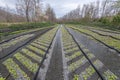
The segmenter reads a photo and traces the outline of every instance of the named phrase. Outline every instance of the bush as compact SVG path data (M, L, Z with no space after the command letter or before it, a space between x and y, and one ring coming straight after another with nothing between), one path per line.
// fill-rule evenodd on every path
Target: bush
M116 15L118 16L114 16L112 23L118 27L119 29L120 27L120 15Z
M99 21L104 24L109 24L110 23L109 19L105 18L101 18Z
M10 26L8 27L13 31L24 30L27 29L38 28L41 27L39 28L46 27L54 24L48 23L25 23L23 24L13 24Z
M41 28L51 26L55 24L49 23L20 23L18 24L4 25L0 25L0 39L2 35L3 36L7 36L12 34L16 34L22 32L24 30L37 28Z

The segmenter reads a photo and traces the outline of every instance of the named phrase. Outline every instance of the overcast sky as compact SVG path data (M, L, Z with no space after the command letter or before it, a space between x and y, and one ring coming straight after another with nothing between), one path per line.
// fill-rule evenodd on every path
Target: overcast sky
M44 5L49 3L54 9L54 10L56 13L57 17L61 17L62 16L66 13L74 9L79 5L83 6L81 5L86 4L88 3L98 1L96 0L42 0L44 3ZM16 2L14 2L18 0L0 0L0 6L5 7L7 4L10 8L15 9L15 6ZM103 0L99 0L101 1Z

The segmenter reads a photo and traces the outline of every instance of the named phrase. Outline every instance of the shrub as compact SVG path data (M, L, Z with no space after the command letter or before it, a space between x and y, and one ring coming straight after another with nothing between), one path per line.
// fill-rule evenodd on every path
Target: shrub
M100 18L102 19L98 20L104 24L109 24L111 22L106 18Z
M120 15L115 15L117 16L114 16L112 23L119 28L120 28Z

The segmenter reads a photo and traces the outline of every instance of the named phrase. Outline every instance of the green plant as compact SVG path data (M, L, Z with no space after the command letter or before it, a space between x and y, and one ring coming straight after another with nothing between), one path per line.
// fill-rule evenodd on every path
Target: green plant
M27 74L23 71L21 69L13 60L14 59L10 58L3 62L3 63L7 68L8 69L10 73L13 77L15 80L20 79L22 78L26 80L30 80L30 79Z
M83 56L82 58L75 62L70 64L68 67L68 69L71 71L69 72L73 71L78 68L82 65L84 65L88 60Z
M33 34L26 34L28 35L24 35L11 40L10 41L3 44L1 44L2 49L3 48L7 48L18 43L19 42L23 41L35 35Z
M47 23L18 23L20 24L17 23L15 24L7 24L9 25L5 24L0 24L0 32L2 37L6 37L7 36L12 35L16 34L14 35L21 33L26 32L40 28L45 28L49 26L49 27L55 24ZM1 36L0 38L1 40Z
M80 50L79 49L78 47L73 47L75 48L71 48L65 51L66 52L68 53L76 50Z
M87 36L91 37L92 36L97 39L112 47L113 47L119 50L120 49L120 45L118 44L120 44L120 40L117 40L112 38L108 36L102 36L91 31L86 29L81 28L71 27L72 28L76 30L81 32L82 33L86 35L87 33Z
M89 67L85 69L85 71L81 73L81 74L83 78L83 80L89 80L87 79L95 73L95 72L94 68L91 66L89 66Z
M23 50L20 50L28 56L39 62L41 62L42 59L43 58L39 56L32 52L27 49L21 49Z
M72 80L79 80L79 76L78 75L74 75L74 79Z
M25 66L32 72L35 73L36 72L38 68L38 64L37 63L33 63L32 61L21 54L19 53L17 53L13 56L16 57L17 61L18 60Z
M90 59L95 58L95 57L92 53L88 53L87 55L89 58Z
M95 60L93 63L96 68L99 69L103 67L103 63L99 60Z
M47 50L47 47L45 47L41 45L39 45L33 42L34 43L30 43L33 45L37 47L42 49Z
M104 72L104 76L106 79L107 80L117 80L118 78L116 75L111 72L112 71L106 70L108 71Z
M114 25L116 25L119 29L120 27L120 15L116 15L115 17L114 15L113 21L112 21Z
M31 45L29 45L26 47L42 55L46 54L45 53L44 51Z
M100 18L102 19L98 20L104 24L109 24L110 23L109 19L105 18Z
M5 80L5 78L1 77L0 76L0 80Z
M79 50L79 52L75 52L74 54L70 56L67 56L65 57L69 59L69 61L81 55L82 54Z
M30 51L26 48L23 48L19 53L18 51L15 55L14 53L13 58L11 58L9 58L2 63L6 66L6 67L15 80L20 80L22 78L24 80L30 80L30 79L26 73L20 68L23 66L24 66L30 71L34 73L36 73L36 71L37 71L39 67L38 63L33 61L29 58L25 56L26 55L37 61L40 63L42 59L43 58ZM34 41L33 40L33 44L36 40L36 42L40 42L41 44L41 41L44 41L49 43L49 45L52 40L54 36L56 31L57 31L58 28L55 28L51 30L46 33L42 36L41 36L37 39ZM45 52L37 48L30 45L27 45L34 50L35 50L44 55L45 53ZM14 58L16 59L23 65L19 66L15 61L14 63L14 59L12 59ZM37 45L39 44L34 44L37 46L43 48L46 50L46 47L40 45L40 46ZM0 78L1 79L2 79L1 75ZM24 53L20 53L21 52L22 52ZM26 54L24 55L22 54Z

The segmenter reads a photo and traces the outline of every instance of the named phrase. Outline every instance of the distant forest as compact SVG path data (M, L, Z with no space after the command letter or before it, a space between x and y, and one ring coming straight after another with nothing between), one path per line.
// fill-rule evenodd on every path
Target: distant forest
M43 1L39 0L17 0L16 7L16 9L14 10L12 10L7 6L3 8L1 6L0 11L0 22L12 23L15 22L50 22L57 23L55 22L64 23L81 24L86 25L107 27L111 28L115 28L120 29L120 0L106 0L100 1L102 0L96 0L96 2L92 2L88 4L84 4L84 5L79 4L77 8L67 13L62 17L58 19L57 20L56 15L52 7L51 7L48 3L46 7L43 7Z
M5 5L7 6L3 8L4 7L0 7L0 22L10 22L8 23L17 22L47 22L45 21L49 22L53 22L56 21L56 16L54 11L52 7L48 4L47 5L45 9L43 9L43 2L40 0L17 0L17 3L14 5L16 5L16 9L14 10L10 9L9 6Z
M84 4L83 6L80 5L75 9L66 14L62 17L61 18L59 21L64 23L64 22L68 23L72 23L76 24L80 23L81 24L86 24L93 25L106 26L113 27L114 25L114 28L119 28L120 30L120 0L103 0L101 3L101 0L96 0L96 2L92 2L88 4Z

